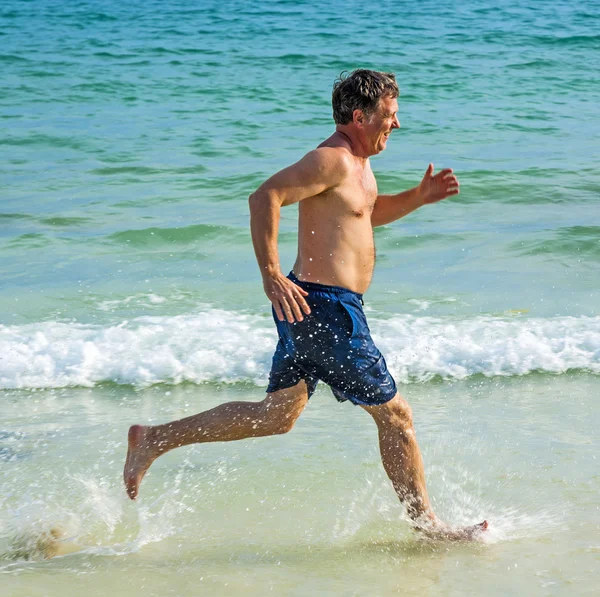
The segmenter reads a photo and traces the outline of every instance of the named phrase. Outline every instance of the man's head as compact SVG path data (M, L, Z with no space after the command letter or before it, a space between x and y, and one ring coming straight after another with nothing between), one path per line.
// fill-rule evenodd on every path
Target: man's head
M353 125L359 129L369 146L369 151L371 155L378 153L384 149L391 130L400 126L396 116L399 91L394 74L362 69L358 69L349 74L343 72L334 84L332 97L333 115L335 123L340 126Z

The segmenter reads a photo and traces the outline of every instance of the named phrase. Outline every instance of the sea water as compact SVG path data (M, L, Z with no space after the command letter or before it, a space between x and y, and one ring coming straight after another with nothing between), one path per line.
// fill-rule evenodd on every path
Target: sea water
M0 8L0 589L2 595L366 595L595 595L600 589L599 377L600 139L599 2L389 3L272 1L126 3L5 0ZM120 482L129 424L165 422L232 400L261 400L277 336L252 252L246 197L272 173L294 161L332 133L330 86L341 71L361 67L395 71L400 85L399 118L402 126L372 163L381 192L397 192L418 184L429 162L456 170L462 193L375 231L377 266L365 308L374 337L413 410L434 509L450 523L491 522L485 542L474 545L431 544L416 540L379 461L374 424L360 408L340 404L321 386L290 435L179 449L157 460L144 480L138 503L129 503ZM296 248L297 209L282 211L280 250L283 267L291 269Z

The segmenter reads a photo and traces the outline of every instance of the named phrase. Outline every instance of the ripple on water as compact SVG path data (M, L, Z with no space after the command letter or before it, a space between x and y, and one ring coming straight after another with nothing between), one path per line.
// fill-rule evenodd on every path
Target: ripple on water
M509 247L511 251L520 256L545 256L550 259L554 256L566 257L587 260L592 264L597 265L600 257L600 226L574 226L550 230L528 236L527 240L514 241Z

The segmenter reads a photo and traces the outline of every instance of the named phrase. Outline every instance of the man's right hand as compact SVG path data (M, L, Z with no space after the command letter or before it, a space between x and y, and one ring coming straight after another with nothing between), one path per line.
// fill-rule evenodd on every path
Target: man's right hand
M281 321L287 320L289 323L300 322L304 320L304 314L310 314L310 309L304 298L308 293L303 289L296 285L281 273L264 276L263 280L263 284L265 292L272 304L278 319Z

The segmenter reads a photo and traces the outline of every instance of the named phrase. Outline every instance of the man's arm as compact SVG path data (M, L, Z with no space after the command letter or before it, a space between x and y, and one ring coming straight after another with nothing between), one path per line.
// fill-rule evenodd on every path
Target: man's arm
M459 193L459 184L451 169L445 169L433 176L434 166L430 164L420 184L415 188L393 195L378 195L371 217L373 227L384 225L392 222L405 216L423 205L433 203Z
M255 252L263 280L264 291L272 303L279 321L286 319L290 323L303 320L303 314L309 314L310 310L304 298L308 293L290 281L281 271L277 245L281 207L318 195L335 186L341 181L345 169L343 156L339 148L319 148L310 152L298 162L275 174L265 182L249 197L251 233Z

